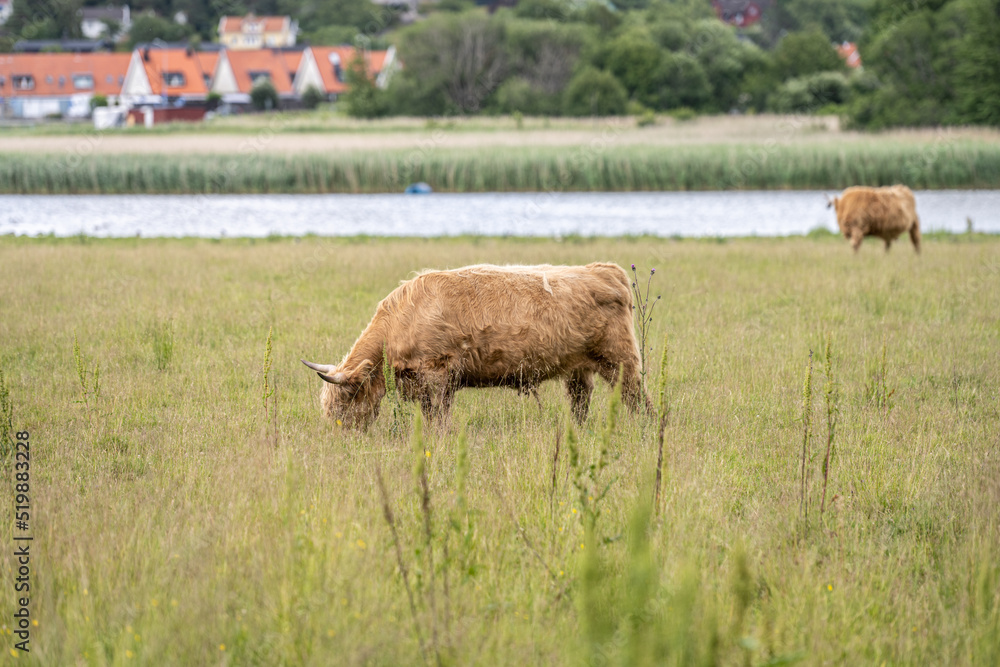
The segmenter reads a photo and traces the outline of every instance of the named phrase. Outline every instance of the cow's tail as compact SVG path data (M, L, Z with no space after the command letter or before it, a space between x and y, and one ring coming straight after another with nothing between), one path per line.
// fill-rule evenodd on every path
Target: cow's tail
M921 247L921 236L918 217L914 216L914 219L909 231L912 242L917 253L920 253Z

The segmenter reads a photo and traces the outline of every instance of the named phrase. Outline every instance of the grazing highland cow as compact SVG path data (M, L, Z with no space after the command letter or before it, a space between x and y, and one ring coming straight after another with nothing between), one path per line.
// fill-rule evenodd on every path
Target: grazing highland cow
M321 396L322 411L333 421L365 429L378 415L380 401L386 392L382 358L386 356L402 398L419 402L427 419L447 416L455 390L467 387L511 387L532 394L543 380L564 377L575 419L586 420L595 372L613 385L622 368L624 402L634 410L653 411L640 379L640 355L633 328L630 283L626 272L618 265L596 263L585 266L505 266L479 265L444 271L427 271L403 283L378 304L374 317L339 365L323 365L302 361L326 381Z
M865 236L875 236L883 239L887 253L892 242L905 232L909 232L915 251L920 252L920 231L913 193L908 187L901 185L889 187L876 188L866 187L851 187L846 189L841 196L833 199L827 198L828 206L835 209L840 230L844 237L849 239L853 248L857 252Z

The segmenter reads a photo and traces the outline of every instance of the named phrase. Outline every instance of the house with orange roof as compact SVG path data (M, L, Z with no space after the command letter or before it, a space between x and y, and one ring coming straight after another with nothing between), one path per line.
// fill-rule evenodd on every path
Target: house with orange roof
M308 47L303 54L294 84L296 95L300 96L311 86L319 90L330 100L347 91L346 72L348 67L359 52L354 46L318 47ZM367 73L375 79L377 85L383 88L388 84L388 78L397 66L395 46L391 46L388 50L363 51Z
M207 98L211 84L212 72L204 70L204 65L212 64L213 58L210 54L196 52L189 48L165 48L147 47L133 51L121 90L121 97L128 105L155 104L184 104L188 102L202 102ZM217 54L214 59L221 58Z
M13 54L0 54L0 108L4 115L20 118L41 118L52 115L75 117L85 117L90 113L89 104L93 95L104 95L112 105L118 102L130 61L130 54L116 53L17 53Z
M280 48L296 46L298 24L288 16L256 16L252 13L246 16L224 16L220 18L218 30L218 42L230 50L247 50L267 48Z
M862 67L861 57L856 44L846 41L837 46L838 55L844 60L846 65L853 69L858 69Z
M270 81L281 99L288 100L297 97L293 83L302 58L302 52L290 52L273 49L259 49L255 50L225 50L219 56L213 78L211 90L221 95L223 102L234 104L249 104L250 94L254 87L263 81Z

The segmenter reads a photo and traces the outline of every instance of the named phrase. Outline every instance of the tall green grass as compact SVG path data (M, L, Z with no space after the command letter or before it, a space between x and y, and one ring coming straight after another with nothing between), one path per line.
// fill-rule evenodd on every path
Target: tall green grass
M882 185L904 183L915 189L1000 188L1000 145L962 141L942 145L890 143L835 145L710 146L675 148L614 146L612 140L607 148L584 146L562 148L481 150L437 149L360 153L281 155L262 153L238 155L124 155L96 154L78 161L50 155L7 154L0 157L0 193L17 194L352 193L401 192L410 182L425 181L441 192L580 191L668 191L750 189L840 189L853 185Z

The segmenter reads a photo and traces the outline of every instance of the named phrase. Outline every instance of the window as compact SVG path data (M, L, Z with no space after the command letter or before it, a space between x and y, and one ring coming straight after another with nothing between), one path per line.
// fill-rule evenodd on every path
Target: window
M271 76L269 71L251 71L248 73L251 80L251 85L255 86L262 82L271 80Z
M107 84L113 84L114 78L112 74L107 74L105 80Z
M171 87L183 87L186 82L185 75L181 72L164 72L163 79L166 86Z
M73 74L72 76L74 88L78 90L89 90L94 88L94 78L92 74L88 73L83 73L79 74ZM62 79L60 83L62 86Z
M64 87L66 83L66 79L64 75L60 75L58 82L60 87Z
M12 76L12 85L15 90L33 90L35 86L34 76L30 75L15 75Z
M54 79L51 75L47 75L45 79L45 81L47 85L51 85L54 83Z

